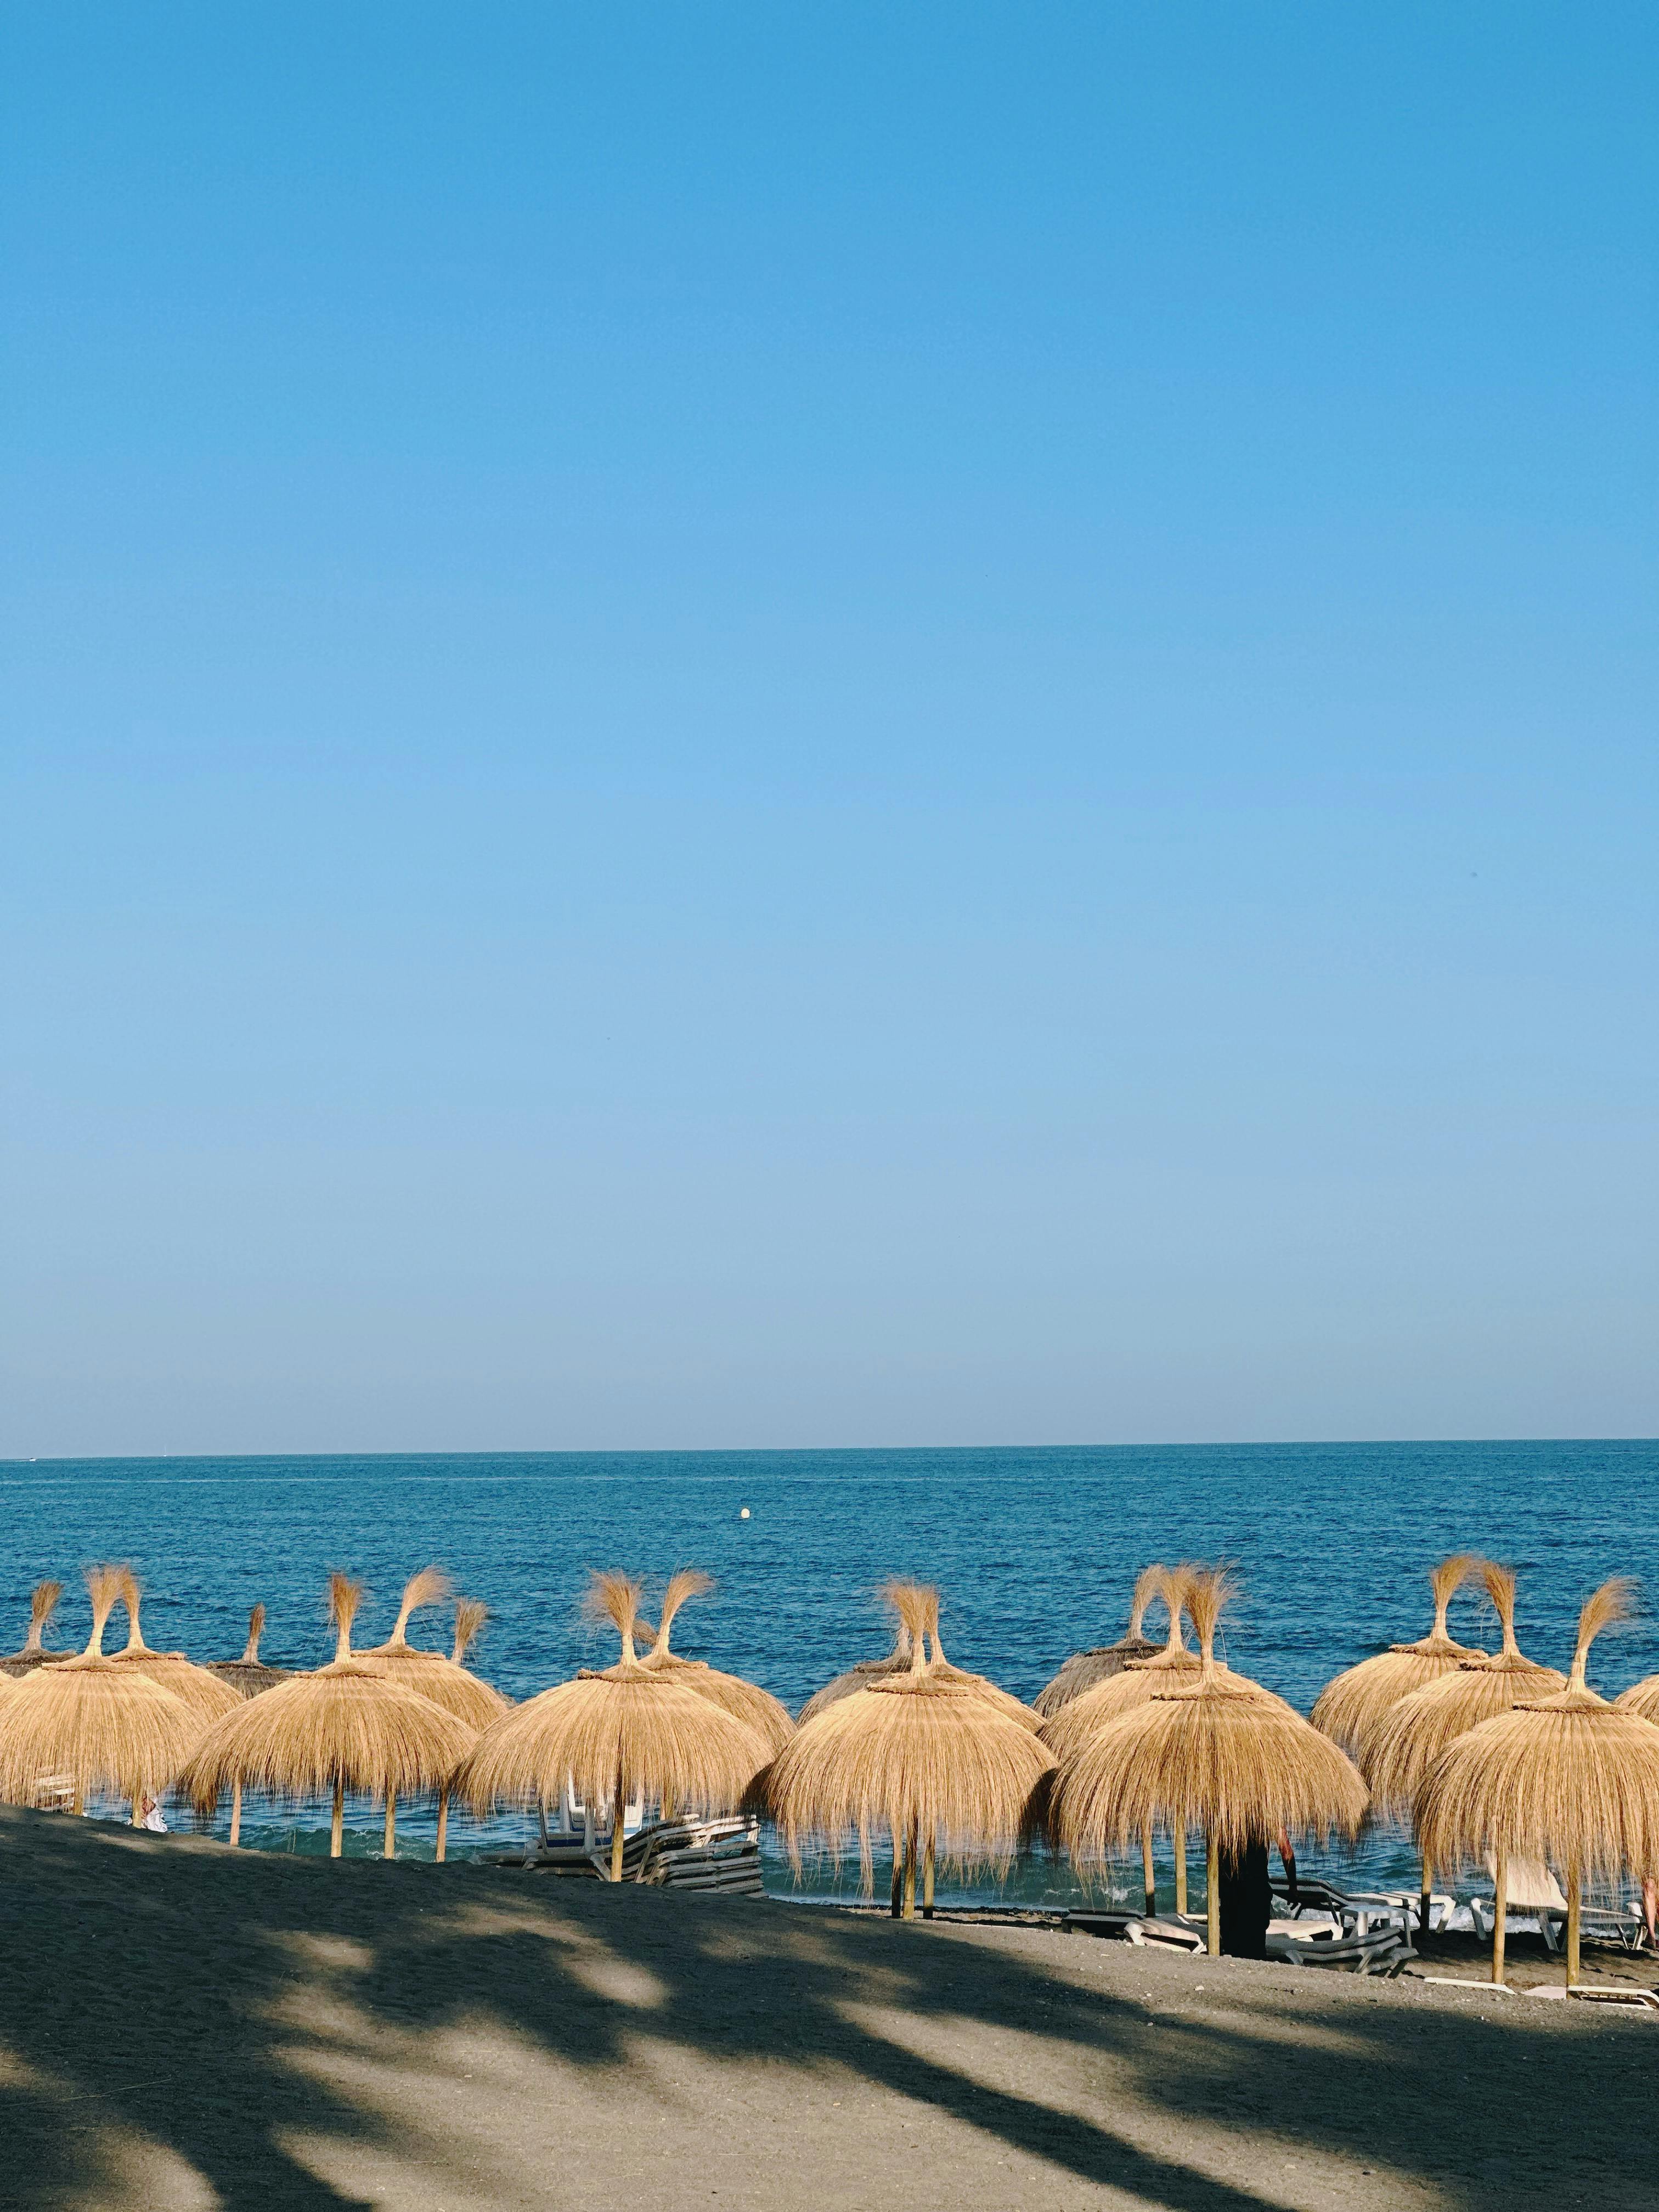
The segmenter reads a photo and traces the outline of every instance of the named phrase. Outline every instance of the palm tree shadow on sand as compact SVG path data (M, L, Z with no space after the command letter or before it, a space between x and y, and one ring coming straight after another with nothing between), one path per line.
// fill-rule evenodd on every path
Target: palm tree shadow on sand
M1650 2030L1641 2021L1480 2017L1433 2001L1377 2002L1310 1972L1203 1966L1061 1938L963 1939L946 1928L471 1869L287 1859L42 1815L0 1811L7 1869L0 1924L0 2130L8 2167L0 2201L29 2209L118 2202L307 2212L378 2203L586 2204L655 2190L658 2203L740 2202L744 2133L757 2203L865 2202L894 2189L936 2194L953 2158L979 2160L978 2203L1007 2160L1007 2203L1085 2203L1103 2190L1170 2212L1254 2212L1322 2198L1316 2177L1371 2170L1377 2203L1556 2205L1592 2188L1603 2208L1651 2204Z

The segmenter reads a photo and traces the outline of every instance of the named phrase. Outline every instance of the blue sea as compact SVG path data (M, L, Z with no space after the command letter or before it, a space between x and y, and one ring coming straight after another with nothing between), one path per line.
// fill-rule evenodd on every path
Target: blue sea
M1612 1572L1659 1576L1659 1443L1578 1442L207 1458L0 1462L0 1649L21 1643L31 1584L50 1574L70 1585L49 1640L66 1647L84 1640L88 1611L78 1571L94 1560L130 1559L144 1580L146 1640L205 1660L239 1656L250 1604L268 1606L267 1659L304 1667L331 1656L324 1582L336 1566L368 1582L357 1642L376 1643L390 1626L404 1577L432 1561L495 1610L473 1663L519 1698L616 1653L615 1636L584 1623L578 1607L589 1568L618 1566L658 1580L678 1565L706 1568L719 1588L679 1616L675 1648L762 1682L794 1707L830 1676L889 1647L875 1586L899 1572L939 1583L948 1656L1030 1698L1072 1650L1121 1635L1134 1573L1152 1558L1234 1561L1244 1589L1224 1634L1229 1662L1306 1709L1333 1672L1430 1626L1425 1569L1450 1550L1479 1550L1517 1569L1519 1640L1530 1656L1565 1667L1582 1597ZM1079 1895L1069 1869L1042 1858L951 1892L963 1901L1060 1905ZM1659 1626L1650 1615L1605 1638L1593 1655L1592 1681L1609 1694L1659 1668ZM1368 1883L1412 1879L1409 1840L1382 1830L1326 1863ZM325 1849L327 1816L250 1808L244 1838L268 1849ZM457 1853L507 1849L526 1826L508 1818L453 1828ZM810 1870L800 1887L809 1896L853 1893L857 1868ZM1454 1607L1453 1632L1481 1643L1491 1624L1472 1595ZM430 1852L430 1814L400 1814L399 1849ZM352 1812L350 1849L379 1851L379 1818L363 1806ZM417 1616L412 1640L447 1648L447 1613ZM769 1858L768 1888L795 1889L787 1863Z

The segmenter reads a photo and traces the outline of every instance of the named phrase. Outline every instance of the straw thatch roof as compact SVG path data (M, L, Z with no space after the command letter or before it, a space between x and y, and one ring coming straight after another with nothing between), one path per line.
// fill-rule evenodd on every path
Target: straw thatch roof
M919 1586L895 1579L882 1586L878 1595L895 1618L895 1639L891 1652L879 1658L860 1662L816 1692L801 1709L798 1720L802 1724L826 1708L889 1674L909 1670L912 1655L911 1634L905 1620L908 1604L902 1601L905 1594Z
M254 1696L292 1678L294 1670L272 1667L260 1661L258 1651L266 1619L266 1607L259 1601L251 1607L247 1640L242 1656L235 1661L209 1662L208 1671L246 1698Z
M428 1567L407 1582L392 1637L384 1644L356 1656L362 1663L379 1668L386 1675L439 1704L475 1731L482 1732L511 1709L510 1701L491 1686L446 1656L410 1647L406 1639L407 1623L415 1611L441 1601L450 1595L449 1579L436 1567Z
M1078 1860L1100 1856L1141 1838L1149 1827L1203 1829L1212 1844L1235 1850L1279 1832L1355 1834L1368 1802L1364 1781L1346 1754L1292 1709L1216 1664L1212 1652L1216 1625L1235 1588L1229 1577L1218 1571L1195 1579L1188 1601L1201 1640L1198 1674L1166 1676L1166 1686L1146 1702L1118 1714L1062 1763L1049 1795L1050 1832Z
M206 1732L180 1779L199 1813L210 1814L223 1791L238 1783L291 1802L342 1788L382 1801L389 1791L400 1799L441 1786L477 1742L477 1734L451 1713L351 1654L350 1632L362 1588L339 1573L331 1577L330 1601L337 1640L335 1661L313 1673L295 1675L253 1699L237 1700L234 1710Z
M1588 1689L1586 1660L1595 1636L1627 1614L1632 1584L1618 1577L1598 1589L1583 1607L1571 1676L1565 1690L1522 1704L1462 1735L1438 1759L1418 1800L1417 1821L1423 1848L1437 1865L1475 1859L1489 1850L1541 1860L1561 1869L1614 1880L1627 1870L1647 1875L1659 1869L1659 1727Z
M1525 1700L1546 1697L1565 1687L1566 1678L1558 1671L1528 1660L1519 1650L1514 1627L1515 1577L1512 1570L1482 1561L1480 1576L1501 1623L1502 1647L1497 1655L1460 1662L1455 1668L1398 1699L1380 1718L1364 1744L1364 1768L1378 1810L1409 1814L1439 1757L1458 1736Z
M685 1600L713 1591L713 1579L696 1570L680 1570L669 1577L653 1643L643 1662L650 1669L669 1673L673 1680L752 1727L774 1753L787 1741L795 1726L786 1706L771 1693L742 1678L672 1653L669 1637L673 1620Z
M1397 1644L1343 1671L1328 1684L1313 1707L1311 1720L1364 1765L1366 1743L1382 1717L1400 1698L1454 1669L1462 1660L1486 1657L1484 1651L1458 1644L1447 1632L1448 1606L1456 1590L1479 1576L1482 1562L1467 1553L1445 1559L1428 1576L1436 1607L1431 1632L1414 1643Z
M1076 1653L1069 1656L1033 1703L1032 1710L1045 1720L1100 1682L1119 1673L1127 1662L1155 1658L1161 1647L1142 1633L1144 1616L1152 1601L1164 1598L1168 1570L1159 1563L1144 1569L1134 1583L1127 1633L1115 1644Z
M757 1786L753 1801L772 1820L796 1867L808 1843L837 1854L848 1834L856 1836L866 1881L870 1876L872 1836L884 1832L911 1850L930 1850L948 1862L1006 1859L1016 1847L1026 1804L1052 1765L1030 1729L985 1698L959 1671L927 1656L927 1593L910 1588L900 1593L911 1636L912 1662L906 1672L884 1676L803 1722Z
M641 1665L634 1649L641 1586L631 1577L595 1575L587 1609L609 1620L620 1633L620 1662L602 1671L587 1670L514 1708L489 1728L454 1778L455 1793L481 1813L500 1804L557 1803L568 1783L590 1810L610 1805L619 1789L623 1803L639 1795L672 1803L677 1814L714 1814L731 1810L770 1754L767 1742L748 1725L680 1684L672 1673Z
M0 1799L25 1805L36 1802L44 1785L64 1778L71 1784L77 1809L87 1793L107 1790L134 1802L143 1794L159 1796L181 1767L202 1733L199 1721L170 1689L101 1652L106 1624L120 1592L118 1569L89 1570L87 1579L93 1607L93 1631L83 1653L34 1671L10 1686L0 1725Z
M46 1650L43 1642L45 1630L61 1598L64 1586L60 1581L44 1580L35 1585L31 1595L29 1626L25 1643L18 1651L0 1658L0 1676L20 1677L43 1665L54 1663L70 1654Z
M1035 1734L1042 1725L1041 1718L1032 1709L983 1675L952 1666L944 1651L939 1632L939 1594L932 1585L921 1585L918 1591L922 1602L921 1620L924 1636L931 1646L929 1661L934 1684L951 1684L981 1698Z

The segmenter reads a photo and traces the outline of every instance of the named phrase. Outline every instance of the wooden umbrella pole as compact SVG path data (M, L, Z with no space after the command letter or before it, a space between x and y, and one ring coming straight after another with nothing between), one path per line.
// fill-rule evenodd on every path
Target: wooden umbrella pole
M434 1863L443 1863L446 1858L447 1826L449 1808L449 1793L447 1787L440 1793L437 1814L437 1826Z
M1150 1820L1144 1826L1142 1841L1143 1870L1146 1917L1155 1917L1157 1911L1152 1828Z
M235 1847L239 1844L242 1808L242 1783L239 1775L233 1784L233 1797L228 1841L231 1846Z
M1495 1851L1495 1911L1491 1978L1493 1984L1502 1984L1504 1978L1507 1888L1506 1879L1506 1851L1500 1844Z
M337 1859L343 1855L343 1778L337 1778L334 1784L331 1840L331 1857Z
M1218 1843L1212 1832L1206 1836L1206 1942L1208 1954L1213 1957L1220 1955L1220 1909Z
M613 1803L613 1826L611 1855L611 1879L613 1883L620 1883L623 1879L624 1840L624 1802L623 1770L619 1763Z
M1565 1975L1567 1985L1571 1988L1581 1979L1581 1874L1576 1862L1567 1871L1567 1921L1565 1957Z
M389 1789L387 1793L384 1828L383 1856L389 1861L395 1856L396 1808L396 1791Z
M907 1840L902 1914L903 1918L912 1919L915 1917L916 1867L916 1834L913 1828Z
M1184 1820L1177 1818L1173 1829L1173 1846L1175 1856L1176 1910L1177 1916L1185 1916L1188 1910L1188 1867L1186 1834Z
M930 1834L926 1850L924 1866L922 1917L931 1921L934 1910L935 1858L934 1838Z

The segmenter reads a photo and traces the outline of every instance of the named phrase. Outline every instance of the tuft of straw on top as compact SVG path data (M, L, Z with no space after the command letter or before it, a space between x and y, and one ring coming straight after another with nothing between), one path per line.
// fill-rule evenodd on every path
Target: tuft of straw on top
M0 1658L0 1680L26 1674L41 1665L53 1663L68 1654L47 1651L44 1645L44 1632L63 1595L64 1583L55 1580L43 1580L36 1584L31 1593L29 1625L24 1644L15 1653Z
M259 1648L266 1621L266 1608L263 1602L256 1602L250 1610L247 1637L243 1654L236 1660L209 1662L207 1670L245 1698L255 1696L292 1677L292 1670L271 1666L259 1660Z
M459 1667L490 1616L490 1609L487 1603L480 1600L460 1597L456 1599L454 1638L451 1656L452 1663Z
M1401 1698L1451 1671L1463 1660L1485 1657L1480 1650L1453 1641L1447 1631L1448 1609L1453 1595L1480 1576L1484 1564L1475 1554L1458 1553L1441 1561L1429 1574L1436 1611L1431 1632L1413 1644L1397 1644L1343 1671L1328 1684L1313 1707L1312 1722L1350 1753L1367 1771L1370 1741L1382 1720Z
M414 1612L442 1602L452 1594L449 1577L436 1565L429 1565L412 1576L405 1583L392 1632L384 1644L374 1648L378 1653L389 1654L407 1650L407 1627Z
M258 1663L258 1649L266 1621L266 1609L263 1602L256 1602L250 1611L247 1638L242 1658L245 1664L254 1665Z

